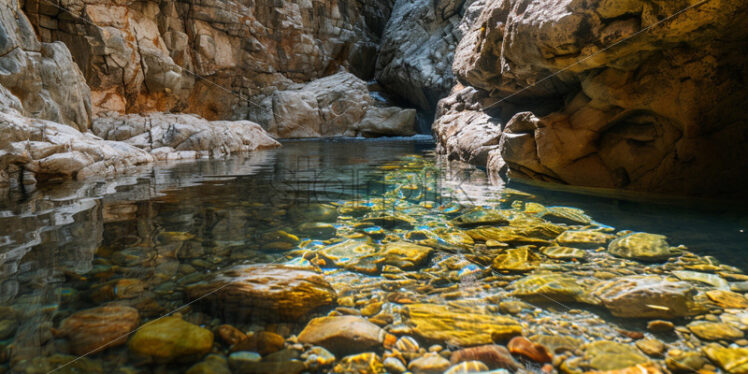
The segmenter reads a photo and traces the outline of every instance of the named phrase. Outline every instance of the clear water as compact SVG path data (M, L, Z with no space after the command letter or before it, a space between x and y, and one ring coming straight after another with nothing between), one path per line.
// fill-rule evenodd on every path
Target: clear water
M142 296L152 303L141 311L141 321L155 318L183 306L186 300L180 290L187 284L209 278L214 272L238 263L275 263L301 260L293 249L269 245L265 233L280 229L293 231L292 212L298 207L383 197L399 181L386 179L416 155L433 161L433 142L425 138L394 140L287 141L282 148L221 161L209 160L157 167L150 173L103 181L71 182L21 194L15 192L0 200L0 307L12 307L21 317L12 335L0 341L0 374L11 368L43 373L58 364L41 363L38 359L57 353L71 354L68 339L53 336L50 331L71 313L118 299L103 287L121 278L143 279L147 286ZM507 207L514 200L583 209L595 221L614 228L665 234L672 245L683 244L699 256L712 256L720 262L748 271L748 214L744 204L732 202L680 201L665 203L592 197L515 184L495 186L490 184L481 170L437 161L442 173L434 172L421 184L433 187L420 197L410 196L411 202L433 201L435 206L451 204ZM142 363L128 356L126 344L86 358L105 369L136 368L142 372L182 372L194 362ZM182 310L186 319L208 328L222 322L222 316L196 307ZM273 324L272 329L285 336L298 333L304 324ZM163 250L178 241L178 254L166 260ZM245 321L244 330L271 329L255 321ZM622 320L617 326L600 330L603 335L618 328L633 326ZM434 256L433 263L456 255L445 251ZM611 322L617 319L593 307L591 311ZM470 295L481 306L490 295ZM347 272L328 276L361 280ZM226 347L217 342L214 351L227 353ZM463 261L467 253L456 254Z

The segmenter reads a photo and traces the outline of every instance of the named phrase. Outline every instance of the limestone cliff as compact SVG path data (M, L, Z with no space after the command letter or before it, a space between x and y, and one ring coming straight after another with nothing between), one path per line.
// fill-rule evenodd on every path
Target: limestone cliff
M454 51L453 72L458 82L449 97L441 101L434 129L441 150L457 158L484 166L494 173L508 167L509 175L575 185L660 192L693 193L738 190L747 179L748 153L744 145L748 137L748 90L744 84L748 75L746 51L748 46L748 3L737 0L669 1L659 0L543 0L503 0L473 3L463 19L464 35Z

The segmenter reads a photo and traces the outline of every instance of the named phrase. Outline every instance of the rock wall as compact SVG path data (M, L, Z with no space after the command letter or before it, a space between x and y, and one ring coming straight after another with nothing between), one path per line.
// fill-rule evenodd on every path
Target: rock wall
M365 79L372 78L380 36L391 9L390 0L363 1L253 0L221 1L215 0L163 1L107 0L26 0L24 9L43 41L62 41L68 46L91 88L94 110L133 113L156 111L178 111L198 114L208 119L255 119L263 108L259 104L265 97L296 82L305 82L332 74L343 68Z
M748 45L748 2L734 0L676 1L541 0L504 0L474 4L481 12L466 12L464 34L454 53L453 73L459 82L440 104L434 130L442 150L456 158L486 166L494 173L506 168L511 176L576 185L673 193L697 193L735 191L748 179L748 152L743 145L748 138L748 94L745 84L748 72L744 51ZM693 7L672 19L666 18L689 6Z

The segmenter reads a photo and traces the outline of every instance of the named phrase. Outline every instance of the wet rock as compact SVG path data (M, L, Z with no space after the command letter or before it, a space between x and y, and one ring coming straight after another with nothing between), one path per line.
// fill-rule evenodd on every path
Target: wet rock
M428 258L432 251L432 248L401 241L386 244L381 255L385 257L385 262L390 265L393 265L405 270L417 267L424 263Z
M282 265L250 265L231 268L215 276L211 281L199 283L186 288L187 296L192 300L207 295L206 299L215 303L229 315L249 316L260 319L278 319L295 321L316 308L332 305L336 299L335 291L323 277L308 269Z
M404 307L405 316L409 325L413 326L414 333L425 339L438 341L459 346L471 346L492 343L496 340L507 340L514 336L521 335L522 327L514 320L508 317L483 314L453 309L443 305L433 304L412 304Z
M699 321L694 321L687 326L690 331L700 338L706 340L734 340L743 338L744 334L741 330L726 323Z
M190 367L184 374L231 374L227 359L224 356L213 354L207 356L204 360Z
M652 363L647 363L633 366L621 369L614 370L600 371L589 371L584 374L663 374L663 372L656 364Z
M551 352L557 354L567 352L573 352L583 345L583 341L574 337L559 335L532 335L530 340L546 347Z
M224 324L219 326L216 332L221 339L229 346L233 345L247 338L247 335L233 326L226 324Z
M404 373L402 372L408 371L402 361L394 357L389 357L384 360L383 364L384 368L390 372L397 374Z
M331 238L335 236L337 230L334 225L328 223L314 222L306 222L298 226L298 230L300 234L313 238L320 239L327 239Z
M628 276L609 281L603 282L595 288L594 294L600 298L606 308L615 316L637 318L657 318L670 319L694 314L694 304L693 297L696 291L688 283L670 281L658 276Z
M285 339L281 336L272 332L264 331L260 331L248 335L245 339L241 340L231 347L231 352L240 351L248 351L257 352L264 356L279 351L284 347Z
M450 367L450 362L439 354L433 353L429 353L411 361L407 368L415 374L441 374Z
M150 357L160 362L178 359L192 359L201 357L210 351L213 345L213 333L206 329L185 321L180 316L168 316L147 323L140 327L128 343L128 348L134 353L141 356Z
M10 338L15 334L17 326L17 321L13 319L14 320L8 319L0 320L0 340L4 340Z
M75 313L63 321L54 334L59 337L67 337L71 343L72 350L75 354L80 355L98 352L111 347L121 345L127 342L127 334L138 326L140 319L137 309L125 306L112 305L83 310Z
M389 230L398 229L404 229L408 230L412 229L415 222L415 220L407 215L399 214L376 213L368 216L360 222L367 222L384 228Z
M519 301L503 301L499 303L499 308L501 312L509 314L519 314L522 310L527 309L532 309L532 306L526 303Z
M685 270L676 270L671 272L674 275L678 278L684 281L693 282L698 282L707 284L719 289L724 290L728 290L729 288L727 281L717 275L700 272Z
M230 353L228 360L230 367L234 370L240 372L250 372L254 365L260 362L262 358L260 354L256 352L242 351Z
M652 320L654 321L649 321L647 325L647 329L651 332L658 333L668 333L673 331L675 327L673 323L669 321L659 320Z
M313 347L302 354L300 358L304 359L304 363L307 368L314 370L318 369L332 365L335 361L335 356L330 352L324 348L320 347Z
M748 373L748 360L745 359L748 357L748 348L727 348L715 344L711 344L704 348L703 351L711 361L716 363L719 367L732 374L743 374Z
M395 348L399 350L400 352L405 353L416 353L420 350L420 346L418 342L413 338L409 336L401 336L395 343Z
M667 241L666 236L646 233L633 233L617 238L610 242L608 248L608 252L613 255L619 257L651 262L663 261L671 257L679 255L681 251L670 246Z
M452 366L443 374L460 374L477 373L486 372L490 370L485 364L479 361L465 361L458 364Z
M594 370L605 371L623 369L634 366L648 363L649 359L643 355L634 347L627 345L610 341L598 341L588 344L584 348L584 355L585 365Z
M544 255L552 259L565 260L575 259L580 260L586 258L587 252L583 250L577 248L556 246L550 247L544 247L541 251Z
M582 286L578 284L575 278L569 276L558 274L533 274L522 278L514 282L510 285L510 289L513 289L511 295L535 302L545 303L552 302L591 302L592 298L588 296L586 291Z
M384 374L386 371L379 356L372 352L362 353L362 354L347 356L341 359L341 360L334 368L332 372L336 374Z
M330 204L312 203L307 204L292 205L288 210L287 216L295 223L313 222L334 223L337 219L338 215L338 211L336 207Z
M364 318L353 316L342 316L338 317L324 317L316 318L310 321L298 337L299 342L322 346L337 355L343 355L362 352L368 350L381 346L384 340L386 332L379 327L369 322Z
M658 357L662 356L665 349L665 345L661 341L654 339L641 339L636 341L635 345L644 353L652 357Z
M748 309L748 300L743 295L733 292L721 290L711 290L706 292L707 297L712 301L724 308L729 309Z
M84 358L69 355L59 354L54 354L47 357L35 357L29 360L22 361L13 367L14 372L34 374L56 372L67 374L82 373L101 374L105 372L98 361L83 357ZM59 369L63 366L66 366L62 369Z
M472 228L480 226L501 226L509 224L508 213L498 210L477 209L454 218L451 222L452 224L461 228Z
M588 230L568 230L560 234L556 239L557 243L562 246L566 246L586 248L596 248L604 245L614 238L613 235L598 231Z
M506 369L514 371L522 367L511 355L507 349L499 345L491 344L461 349L453 352L449 360L453 364L469 361L479 361L485 364L491 369Z
M522 356L539 363L547 363L552 361L552 356L542 344L532 342L524 337L519 336L514 338L508 343L507 347L512 354Z
M318 253L336 266L343 267L352 265L359 261L361 258L375 254L378 250L372 245L365 242L351 239L326 247Z
M672 349L667 352L665 359L666 367L673 372L680 373L685 373L696 372L709 362L702 352L686 352L676 349Z
M587 225L591 223L592 219L580 209L571 207L549 207L541 211L540 216L541 217L551 222L556 223L576 225Z
M370 107L359 123L354 127L357 132L366 137L387 136L411 136L416 134L416 109L405 109L397 107Z
M532 249L532 247L525 246L524 247L508 249L505 253L496 256L491 265L493 269L498 271L521 272L525 272L530 271L538 267L542 260Z

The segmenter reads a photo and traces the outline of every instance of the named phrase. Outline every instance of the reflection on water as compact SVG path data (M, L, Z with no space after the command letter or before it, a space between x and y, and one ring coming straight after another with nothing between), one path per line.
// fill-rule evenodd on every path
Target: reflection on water
M347 141L290 141L281 149L254 153L229 160L176 164L144 174L104 181L71 182L0 201L0 372L46 372L67 364L60 372L100 372L117 368L125 372L302 372L397 372L392 356L403 365L436 365L431 372L443 370L472 353L459 349L493 342L504 343L519 332L558 356L545 371L607 370L650 361L665 367L662 355L644 353L633 342L641 335L681 350L667 357L692 362L677 355L699 350L709 341L723 342L724 347L745 345L740 330L748 328L748 312L740 312L748 287L745 228L748 222L743 210L723 204L698 208L587 197L519 185L491 186L482 171L433 158L429 141ZM490 368L540 368L545 359L515 339L510 353L483 353L483 362L498 354L506 363L482 362ZM365 317L375 325L321 321L332 338L319 337L307 320L322 315ZM646 328L648 319L672 319L686 330L659 334ZM695 317L715 324L721 335L709 340L690 320ZM349 342L344 330L373 335L371 343ZM711 347L708 355L716 370L729 355ZM665 290L668 298L627 292L635 288ZM665 234L667 238L629 235L623 230ZM600 364L603 351L620 356L609 365ZM410 343L441 352L430 356L424 349L408 352ZM621 343L607 348L594 345L597 339ZM138 326L143 328L128 339L116 339ZM71 358L93 351L101 351L71 364ZM142 325L177 309L178 315ZM271 263L285 266L234 267L238 265ZM87 315L79 311L107 305ZM377 354L346 359L346 354ZM117 346L101 350L114 339Z

